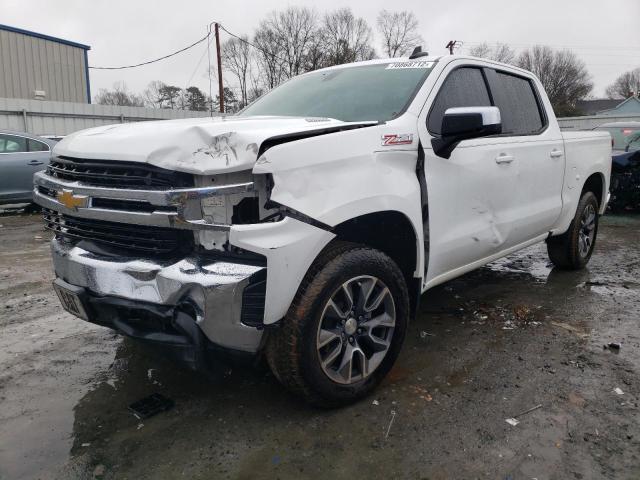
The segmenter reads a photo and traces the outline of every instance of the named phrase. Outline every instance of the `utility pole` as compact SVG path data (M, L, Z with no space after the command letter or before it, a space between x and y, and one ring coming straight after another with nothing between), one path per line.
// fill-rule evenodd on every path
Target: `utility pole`
M216 41L217 61L218 74L219 90L219 109L220 113L224 113L224 93L222 73L221 56L221 52L219 34L219 24L215 22L215 37Z
M449 41L445 47L445 48L449 49L449 52L452 56L454 53L454 48L462 44L462 42L456 40L453 40Z

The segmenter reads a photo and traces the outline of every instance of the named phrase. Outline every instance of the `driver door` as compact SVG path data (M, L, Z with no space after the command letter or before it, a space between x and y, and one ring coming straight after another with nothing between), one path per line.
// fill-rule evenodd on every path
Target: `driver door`
M485 259L513 245L512 231L517 218L514 200L517 194L518 164L508 141L489 137L461 141L453 151L449 159L436 156L431 146L431 139L440 135L443 114L448 108L492 106L492 102L482 67L452 62L442 73L419 118L418 130L424 154L424 165L428 196L429 222L429 241L427 287L442 282L477 267Z

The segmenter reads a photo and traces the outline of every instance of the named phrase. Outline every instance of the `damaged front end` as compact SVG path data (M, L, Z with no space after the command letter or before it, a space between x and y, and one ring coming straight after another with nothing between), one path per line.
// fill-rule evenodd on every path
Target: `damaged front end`
M332 237L331 233L291 218L277 204L268 210L269 175L255 175L249 170L208 175L196 175L170 171L156 166L131 162L96 160L67 156L57 156L46 171L35 175L34 200L42 206L46 228L53 232L52 248L57 290L65 309L89 321L112 328L125 335L168 347L193 368L203 368L206 352L219 349L251 355L260 351L264 327L282 318L301 278L297 267L305 263L304 257L316 254ZM285 267L296 263L295 272Z

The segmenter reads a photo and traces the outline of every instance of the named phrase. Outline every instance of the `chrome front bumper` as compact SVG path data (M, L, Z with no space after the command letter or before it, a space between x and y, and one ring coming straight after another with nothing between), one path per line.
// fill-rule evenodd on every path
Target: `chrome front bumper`
M267 267L216 260L207 260L196 257L190 257L177 261L163 263L155 260L139 259L117 259L96 254L53 238L51 245L55 275L71 285L86 288L92 295L117 297L129 300L165 306L176 306L187 303L196 309L197 314L196 323L207 338L216 346L253 353L259 349L263 331L241 323L242 298L244 289L249 283L250 277Z

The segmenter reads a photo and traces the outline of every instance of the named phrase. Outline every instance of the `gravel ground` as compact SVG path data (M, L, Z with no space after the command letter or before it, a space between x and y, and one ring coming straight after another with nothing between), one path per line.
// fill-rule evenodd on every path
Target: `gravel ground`
M550 270L544 245L537 245L432 290L423 297L420 314L409 330L402 355L387 380L372 396L351 407L329 411L312 409L286 393L265 368L221 368L212 379L180 369L157 352L64 313L50 285L53 278L47 240L38 215L4 214L0 220L0 479L77 478L343 478L640 479L640 422L638 404L640 393L640 336L638 332L640 295L640 216L604 216L597 245L588 270L568 273ZM176 401L173 409L141 422L126 409L130 403L156 391ZM519 424L512 426L506 420L539 405L537 409L518 417ZM620 343L620 351L602 348L611 342Z

